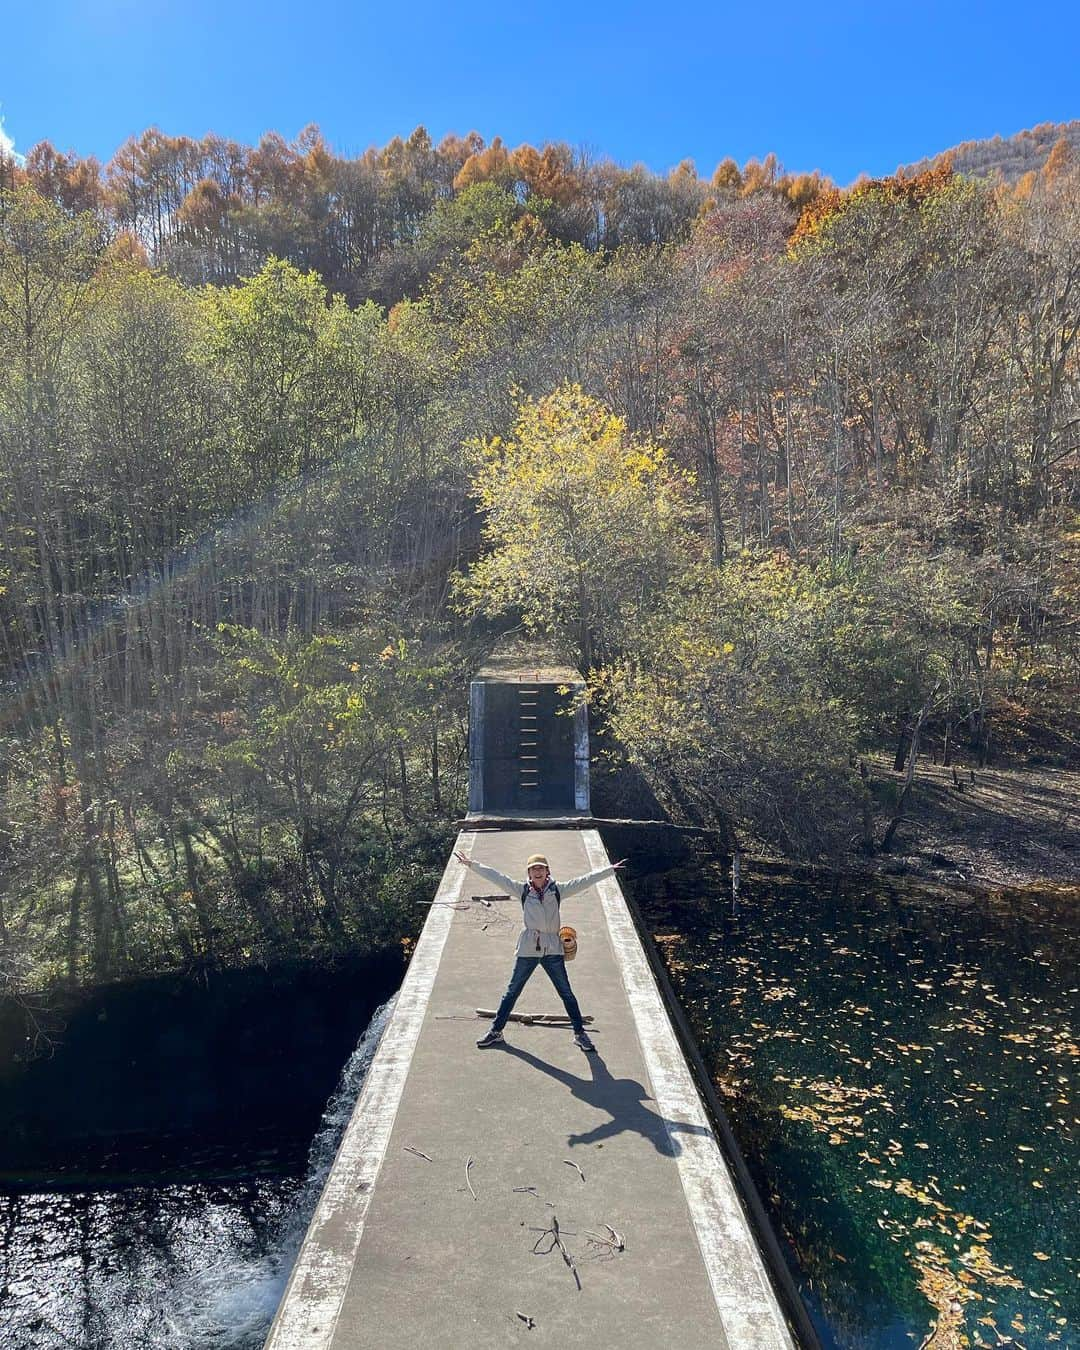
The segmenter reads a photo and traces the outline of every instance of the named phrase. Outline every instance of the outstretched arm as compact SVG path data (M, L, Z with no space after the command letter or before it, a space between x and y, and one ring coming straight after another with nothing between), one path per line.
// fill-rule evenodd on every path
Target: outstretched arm
M598 880L608 876L623 867L626 858L605 867L570 880L560 886L560 893L564 897L574 894L589 887Z
M523 883L492 867L472 860L460 850L454 850L454 856L469 868L489 880L498 884L512 896L519 895Z

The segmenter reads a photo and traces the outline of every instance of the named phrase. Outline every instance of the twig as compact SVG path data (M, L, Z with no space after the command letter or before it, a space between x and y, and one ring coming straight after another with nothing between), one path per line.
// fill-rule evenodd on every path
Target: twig
M578 1164L570 1160L563 1160L564 1164L574 1168L579 1173L582 1183L586 1182L584 1173Z
M406 1151L432 1162L434 1160L424 1152L410 1146L403 1146Z
M724 832L715 828L674 824L668 821L647 819L643 820L588 816L556 817L536 817L520 816L513 819L514 828L549 829L566 828L587 829L615 825L656 828L661 830L694 835L725 838ZM455 821L455 827L463 830L486 831L493 828L500 830L506 827L508 818L494 816Z
M531 1316L516 1310L514 1315L519 1319L523 1321L528 1329L533 1329L536 1325L535 1321Z
M569 1018L565 1014L547 1013L528 1014L516 1013L511 1013L507 1019L527 1025L536 1025L562 1027L571 1025ZM494 1018L497 1010L491 1009L477 1008L475 1012L477 1017ZM584 1015L582 1020L586 1024L592 1024L595 1020L593 1015Z
M515 1193L526 1193L530 1194L537 1199L553 1208L555 1207L553 1202L546 1200L539 1196L538 1189L534 1186L521 1186L512 1188ZM541 1230L532 1230L536 1232Z
M553 1213L552 1220L552 1226L558 1246L564 1260L574 1277L576 1285L579 1291L581 1290L581 1282L575 1265L563 1242L559 1231L557 1217Z
M478 1199L477 1195L472 1186L469 1173L474 1163L474 1159L469 1155L466 1165L466 1180L468 1188L473 1197L474 1201Z
M534 1244L533 1249L534 1254L543 1255L548 1254L557 1247L565 1263L572 1273L578 1290L581 1291L582 1285L574 1262L563 1241L556 1214L553 1214L550 1228L530 1231L541 1231L541 1235ZM550 1237L551 1241L548 1247L541 1251L540 1246L545 1237Z
M605 1246L612 1252L620 1252L625 1250L625 1242L623 1236L609 1225L605 1224L609 1236L586 1231L585 1235L593 1244Z

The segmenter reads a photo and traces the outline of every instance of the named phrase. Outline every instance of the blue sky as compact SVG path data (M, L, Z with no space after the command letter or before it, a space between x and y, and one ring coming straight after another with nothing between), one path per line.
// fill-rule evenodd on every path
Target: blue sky
M510 144L564 140L600 155L665 171L687 156L707 175L726 154L740 161L774 151L789 170L820 169L842 184L864 171L878 175L963 141L1080 116L1080 6L889 3L753 4L562 2L411 4L203 0L23 0L4 23L0 67L0 115L7 138L22 152L39 140L107 159L127 136L156 124L169 134L215 132L252 144L268 128L290 138L315 121L335 150L352 155L423 123L436 140L449 131L500 135Z

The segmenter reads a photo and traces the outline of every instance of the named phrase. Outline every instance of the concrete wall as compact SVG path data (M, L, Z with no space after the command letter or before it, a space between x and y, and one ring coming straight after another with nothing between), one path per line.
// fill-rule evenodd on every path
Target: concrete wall
M507 674L506 678L478 677L470 687L469 761L470 765L469 812L508 812L531 816L541 812L582 813L589 812L589 741L587 708L580 696L583 686L579 676L573 680L547 678L541 673L531 680L526 674Z

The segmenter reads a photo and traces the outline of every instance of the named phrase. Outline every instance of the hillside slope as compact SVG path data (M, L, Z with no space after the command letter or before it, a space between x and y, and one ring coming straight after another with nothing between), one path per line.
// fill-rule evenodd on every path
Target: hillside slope
M987 177L999 176L1009 183L1014 183L1026 173L1040 170L1058 140L1064 139L1071 147L1075 155L1080 155L1080 119L1064 123L1044 123L1008 137L997 135L988 139L967 141L932 158L925 159L904 169L907 174L922 172L950 158L956 171L970 176Z

